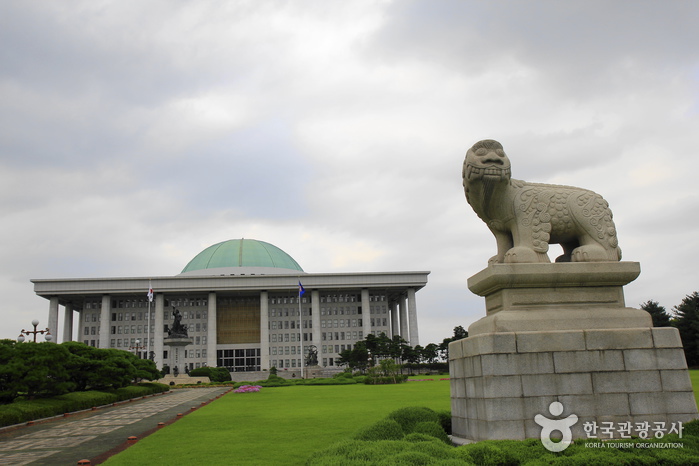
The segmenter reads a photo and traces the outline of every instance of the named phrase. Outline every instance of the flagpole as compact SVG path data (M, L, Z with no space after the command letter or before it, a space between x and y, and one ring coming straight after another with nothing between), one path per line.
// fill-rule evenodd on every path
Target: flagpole
M300 281L300 276L299 278L298 300L299 308L299 338L301 353L301 378L304 379L304 361L303 340L302 316L301 305L301 298L303 294L303 288Z
M147 332L147 350L146 359L150 359L150 347L151 339L150 335L151 331L151 304L153 297L151 280L149 279L148 301L147 322L148 329Z

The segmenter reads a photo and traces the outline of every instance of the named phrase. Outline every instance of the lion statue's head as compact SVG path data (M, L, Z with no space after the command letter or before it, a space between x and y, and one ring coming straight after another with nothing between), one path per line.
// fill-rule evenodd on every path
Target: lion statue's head
M506 181L510 179L511 175L511 167L510 162L500 143L494 140L487 139L478 142L471 147L467 152L463 167L462 175L465 186L467 182L479 179L490 179L493 181Z

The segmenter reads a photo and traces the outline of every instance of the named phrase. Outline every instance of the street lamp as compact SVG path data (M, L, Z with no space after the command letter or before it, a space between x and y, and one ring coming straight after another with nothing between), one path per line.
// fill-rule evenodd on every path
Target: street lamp
M141 356L139 352L141 350L146 349L146 347L140 345L140 339L136 339L135 342L135 346L130 346L129 349L132 350L136 350L136 354L141 360Z
M23 343L25 340L25 335L29 336L31 333L33 336L33 342L36 343L36 338L37 334L46 334L45 339L46 341L50 342L53 338L49 331L48 327L44 330L36 330L40 320L35 319L32 322L34 329L33 331L28 331L23 328L17 339L19 343Z

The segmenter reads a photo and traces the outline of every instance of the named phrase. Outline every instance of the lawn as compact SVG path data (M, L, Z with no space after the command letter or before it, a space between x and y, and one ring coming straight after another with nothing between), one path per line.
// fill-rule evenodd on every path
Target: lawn
M699 407L699 370L689 370L690 379L693 387L696 402Z
M433 381L410 382L398 385L353 385L264 388L258 393L229 394L189 415L164 429L158 431L107 461L105 465L183 465L200 464L271 465L275 464L300 465L314 452L354 434L360 429L383 418L392 411L407 406L423 406L438 410L450 410L449 381Z
M158 431L105 463L110 466L121 465L184 465L204 463L208 464L265 465L279 464L300 466L314 452L349 437L361 429L383 418L393 410L408 406L423 406L438 410L450 410L449 381L439 381L436 376L434 381L419 381L398 385L375 386L357 385L263 388L259 393L229 394L166 428ZM699 404L699 370L691 370L690 377Z

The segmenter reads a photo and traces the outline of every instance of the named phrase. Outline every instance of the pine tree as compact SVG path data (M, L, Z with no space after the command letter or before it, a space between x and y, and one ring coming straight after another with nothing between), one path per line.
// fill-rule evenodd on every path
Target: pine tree
M674 324L678 328L682 342L688 366L693 367L699 366L699 293L695 292L693 294L686 296L680 304L673 309L676 318Z
M657 302L652 300L650 300L640 305L640 308L648 312L651 316L654 327L667 327L671 326L671 316L667 313L666 309Z

